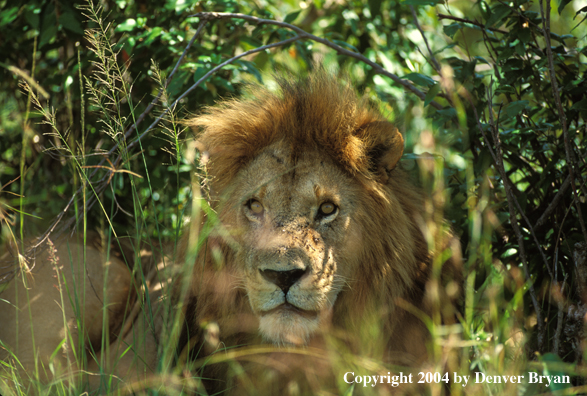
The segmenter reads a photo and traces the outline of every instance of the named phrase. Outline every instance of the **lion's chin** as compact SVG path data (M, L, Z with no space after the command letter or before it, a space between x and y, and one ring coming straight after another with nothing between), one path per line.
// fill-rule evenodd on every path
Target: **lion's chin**
M289 345L302 346L306 345L313 334L318 330L320 322L320 316L314 312L302 311L286 304L264 313L260 317L259 331L265 341L284 346Z

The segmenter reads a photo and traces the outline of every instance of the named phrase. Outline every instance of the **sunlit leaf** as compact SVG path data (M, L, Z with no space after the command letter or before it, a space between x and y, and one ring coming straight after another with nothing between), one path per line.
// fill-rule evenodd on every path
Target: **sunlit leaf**
M418 85L427 87L431 87L435 85L435 81L431 78L428 76L424 75L420 73L410 73L408 74L403 76L402 78L407 79L417 84Z

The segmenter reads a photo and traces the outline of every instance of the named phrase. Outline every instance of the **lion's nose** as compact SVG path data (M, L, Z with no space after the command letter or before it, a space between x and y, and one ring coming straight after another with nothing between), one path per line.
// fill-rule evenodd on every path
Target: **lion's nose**
M297 269L286 271L282 271L272 270L266 269L268 270L260 270L262 276L267 280L272 283L276 285L286 294L292 285L293 285L308 271L301 269Z

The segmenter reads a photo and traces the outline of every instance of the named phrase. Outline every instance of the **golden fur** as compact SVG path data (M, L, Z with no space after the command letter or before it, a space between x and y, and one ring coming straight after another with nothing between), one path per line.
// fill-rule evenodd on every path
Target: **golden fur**
M416 364L425 358L428 333L422 321L406 310L430 314L429 301L424 297L431 270L431 253L423 234L425 225L423 198L396 166L403 152L403 139L400 132L349 86L320 72L303 79L279 79L277 93L255 86L247 91L247 98L224 101L188 123L199 131L198 143L207 161L211 192L222 230L209 238L206 252L199 255L194 269L192 292L187 311L188 333L184 338L203 343L196 354L213 352L215 347L267 343L283 346L309 346L324 349L332 337L342 340L350 352L373 357L389 363ZM281 381L298 377L294 367L303 368L302 378L296 386L305 383L309 392L316 392L308 378L318 376L323 387L332 378L340 380L342 373L299 356L280 358L274 352L258 370L267 381L257 378L257 389L265 389L270 393L283 388ZM214 343L207 342L210 323L218 323ZM225 368L204 372L204 377L221 375ZM235 377L237 389L243 389L247 380ZM336 210L326 217L320 208L331 209L332 203ZM228 385L211 382L212 389L221 390ZM267 370L279 371L275 376L267 375Z
M142 320L135 321L135 329L127 335L119 338L123 323L127 318L135 298L131 274L120 252L104 249L99 237L93 233L88 235L85 247L82 237L78 235L54 243L49 240L22 256L15 246L9 246L0 256L0 262L5 264L12 260L22 268L14 279L0 289L0 360L10 362L12 366L0 365L0 392L9 391L4 386L11 388L18 386L27 394L35 394L36 382L48 383L54 380L65 380L71 387L82 386L88 381L91 389L98 389L101 381L100 373L115 376L115 383L120 379L131 381L143 379L147 372L152 372L155 366L156 344L154 338L145 329ZM82 352L84 348L88 364L83 364ZM127 259L133 258L132 251L126 254ZM17 370L17 374L9 370L11 366Z

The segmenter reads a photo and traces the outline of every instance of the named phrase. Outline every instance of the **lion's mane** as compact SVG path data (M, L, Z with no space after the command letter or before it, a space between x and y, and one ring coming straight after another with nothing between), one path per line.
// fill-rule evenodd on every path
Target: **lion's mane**
M208 157L207 170L210 178L211 194L221 224L229 226L235 219L221 211L223 206L235 204L240 197L234 195L231 186L239 172L271 145L282 142L288 149L293 164L303 152L319 151L360 186L362 209L353 215L352 221L357 222L365 232L359 254L361 265L347 286L341 290L332 310L331 334L342 334L358 353L377 353L385 362L412 363L423 360L427 333L421 321L407 311L413 309L424 314L430 313L430 302L426 295L426 285L430 278L432 253L424 233L437 231L427 229L422 193L410 183L402 170L396 166L403 152L403 136L364 97L360 97L349 84L339 82L325 72L317 72L305 78L278 78L275 92L257 85L248 88L243 98L224 101L187 122L199 133L197 140L203 157ZM214 322L220 325L219 339L227 346L260 343L245 291L237 283L239 266L229 238L218 233L208 239L207 253L198 255L187 312L188 331L183 338L184 345L190 337L203 340L206 336L205 325ZM375 342L384 344L364 346L364 318L371 318L379 324L381 337ZM320 165L316 163L316 172L320 172Z

